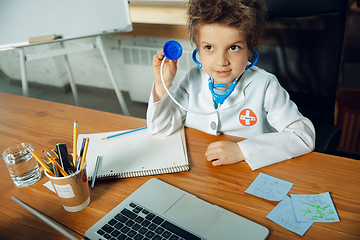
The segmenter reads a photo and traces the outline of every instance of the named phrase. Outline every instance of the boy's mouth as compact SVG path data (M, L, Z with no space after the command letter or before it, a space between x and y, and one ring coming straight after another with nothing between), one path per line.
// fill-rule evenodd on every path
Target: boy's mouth
M215 71L216 74L220 77L227 77L231 72L231 70L227 71Z

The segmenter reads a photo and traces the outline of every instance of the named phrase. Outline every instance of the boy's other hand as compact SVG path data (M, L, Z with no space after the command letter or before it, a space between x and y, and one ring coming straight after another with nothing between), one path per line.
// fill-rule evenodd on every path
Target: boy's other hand
M233 142L225 141L220 141L209 144L209 145L205 154L207 161L212 161L212 165L214 166L218 166L232 164L245 160L245 158L238 144Z

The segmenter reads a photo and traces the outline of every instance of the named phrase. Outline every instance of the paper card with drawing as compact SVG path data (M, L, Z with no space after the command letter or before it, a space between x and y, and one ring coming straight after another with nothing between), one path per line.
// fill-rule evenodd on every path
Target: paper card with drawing
M303 236L313 223L314 222L309 222L303 223L297 222L297 221L290 197L286 196L285 197L267 216L267 218L278 224L283 227L293 232L302 236Z
M331 197L329 192L319 194L306 195L296 194L291 194L291 197L296 216L298 222L339 222L340 220L339 218Z
M266 174L260 173L257 177L245 192L268 200L275 201L281 201L287 194L293 185L293 183L288 182L271 176Z

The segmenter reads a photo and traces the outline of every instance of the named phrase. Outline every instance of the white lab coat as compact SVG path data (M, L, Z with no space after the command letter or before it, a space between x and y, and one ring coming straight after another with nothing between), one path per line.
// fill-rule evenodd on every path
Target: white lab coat
M275 76L257 67L253 67L245 72L237 84L233 92L225 101L218 112L210 115L199 115L184 111L175 104L167 94L158 102L154 103L151 92L147 114L147 125L150 132L155 135L168 136L182 125L197 129L213 135L224 134L242 137L247 139L238 143L249 165L253 170L311 152L314 148L315 142L315 130L310 120L302 116L297 107L289 98L288 94L280 85ZM210 113L215 111L212 95L208 87L208 75L198 67L194 67L180 80L178 85L172 93L176 100L185 107L198 112Z

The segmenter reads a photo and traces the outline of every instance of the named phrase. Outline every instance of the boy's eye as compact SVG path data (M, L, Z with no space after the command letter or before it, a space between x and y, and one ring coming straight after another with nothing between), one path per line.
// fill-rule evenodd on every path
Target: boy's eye
M235 46L231 46L229 49L232 51L237 51L241 49L239 46L233 45Z
M213 50L214 49L213 46L207 45L209 46L205 46L205 49L209 51Z

